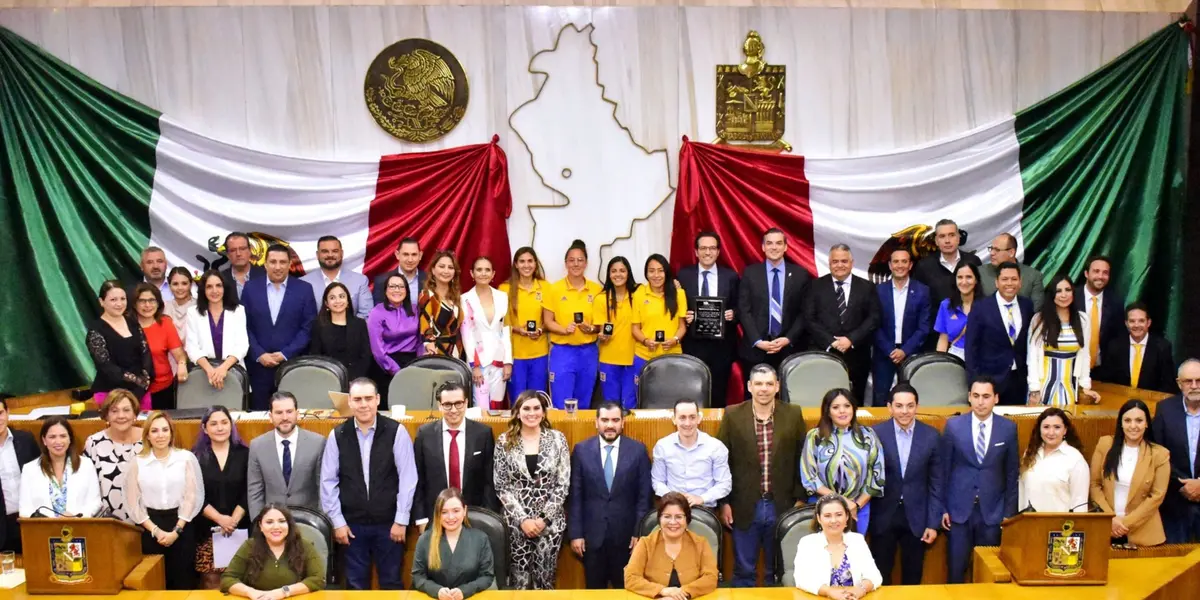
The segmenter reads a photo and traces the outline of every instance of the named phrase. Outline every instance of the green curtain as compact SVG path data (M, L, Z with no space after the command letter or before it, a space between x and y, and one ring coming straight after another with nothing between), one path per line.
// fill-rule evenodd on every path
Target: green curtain
M1027 260L1049 277L1064 272L1079 280L1089 256L1103 253L1114 260L1110 286L1130 301L1140 300L1148 303L1156 329L1165 332L1178 349L1183 307L1183 252L1187 118L1186 88L1189 36L1178 23L1164 28L1097 71L1051 97L1018 114L1016 122L1025 199L1022 226Z
M154 171L159 114L101 85L5 28L0 27L0 198L0 236L11 254L0 274L0 390L19 395L88 384L95 370L84 343L87 323L100 314L96 291L104 280L114 278L132 282L140 279L139 256L150 234L148 207Z

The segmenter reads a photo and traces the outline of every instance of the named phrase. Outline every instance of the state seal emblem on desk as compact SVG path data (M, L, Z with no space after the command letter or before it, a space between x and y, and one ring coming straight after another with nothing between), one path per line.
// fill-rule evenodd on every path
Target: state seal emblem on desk
M1066 519L1060 531L1050 532L1048 538L1046 575L1058 577L1078 577L1083 575L1084 542L1085 534L1081 532L1074 532L1074 522Z
M417 143L429 142L440 138L452 130L464 117L469 98L469 89L466 74L458 59L446 48L430 40L410 38L392 44L376 56L369 67L364 84L364 96L367 107L377 124L391 135L402 140Z
M86 548L86 538L72 537L72 528L64 527L60 533L60 537L51 537L49 542L51 572L50 581L61 583L84 583L91 580L88 571Z
M785 122L786 65L768 65L763 58L765 46L759 34L751 29L743 43L744 63L733 65L716 65L716 132L720 143L736 143L760 145L790 149L789 145L782 140Z

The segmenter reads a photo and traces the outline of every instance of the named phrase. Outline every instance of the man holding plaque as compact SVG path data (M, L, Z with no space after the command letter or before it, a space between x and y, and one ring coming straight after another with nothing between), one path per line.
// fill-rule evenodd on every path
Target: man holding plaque
M742 327L744 336L741 349L741 356L747 367L764 362L778 370L784 359L799 349L806 326L801 314L805 290L811 278L809 272L797 264L786 262L787 241L784 232L778 228L770 228L764 234L761 242L766 262L748 265L744 271L738 291L737 316Z
M709 367L712 377L711 407L724 409L732 366L736 355L736 335L735 310L740 278L734 270L715 264L720 255L720 239L715 232L702 232L696 236L694 244L698 264L682 267L677 278L686 296L689 309L686 314L688 330L682 341L682 352L699 358Z

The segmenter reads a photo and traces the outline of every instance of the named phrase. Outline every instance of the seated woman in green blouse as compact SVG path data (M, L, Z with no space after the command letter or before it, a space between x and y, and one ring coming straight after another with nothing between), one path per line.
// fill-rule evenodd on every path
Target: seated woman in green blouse
M322 590L325 585L326 571L324 562L311 544L303 539L290 511L281 503L268 503L259 514L251 537L238 549L221 577L221 591L255 600L281 600L288 597Z
M435 502L433 525L420 536L414 554L412 573L413 588L440 600L461 600L489 588L494 581L492 548L488 536L481 531L470 528L466 507L458 488L448 488L440 493Z

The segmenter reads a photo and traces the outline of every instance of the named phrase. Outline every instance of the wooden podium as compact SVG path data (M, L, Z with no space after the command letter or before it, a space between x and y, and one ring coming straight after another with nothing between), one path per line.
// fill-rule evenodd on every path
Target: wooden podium
M20 518L27 593L33 594L115 594L121 591L124 578L143 560L140 529L130 524L107 518Z
M1004 521L1000 553L1000 559L1011 573L1015 582L1025 585L1103 585L1107 583L1111 541L1111 527L1112 513L1041 513L1031 512L1016 515Z

